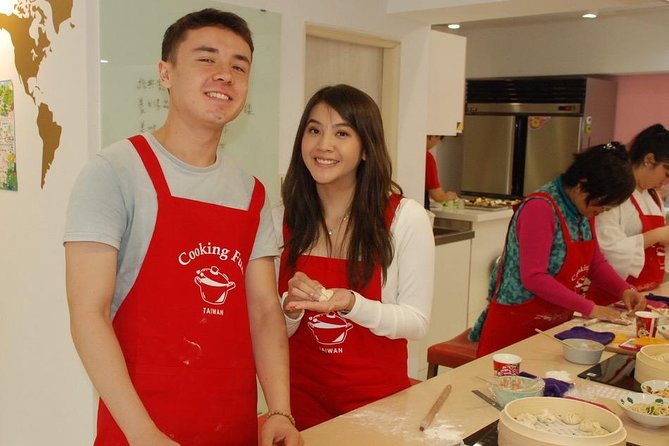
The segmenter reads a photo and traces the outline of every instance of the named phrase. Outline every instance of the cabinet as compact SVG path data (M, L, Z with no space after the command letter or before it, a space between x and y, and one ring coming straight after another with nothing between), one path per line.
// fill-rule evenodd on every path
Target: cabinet
M488 288L492 267L495 261L502 253L509 223L511 216L510 210L507 217L485 221L473 222L472 227L475 233L472 243L470 266L467 326L473 326L481 312L486 308Z
M461 132L464 110L466 38L438 31L430 30L429 77L428 118L427 133L434 135L455 135Z
M409 375L415 379L425 380L427 372L427 348L431 345L454 337L466 328L467 316L467 305L469 281L469 261L472 239L437 245L435 251L435 273L434 292L430 326L426 336L419 340L409 342Z
M467 257L468 277L469 284L468 289L468 298L465 304L467 308L467 326L472 326L487 303L487 297L490 274L493 263L501 254L503 250L508 226L513 214L511 209L496 210L492 211L482 210L465 209L456 211L434 211L439 224L443 226L469 229L474 231L474 237L471 241L471 255Z

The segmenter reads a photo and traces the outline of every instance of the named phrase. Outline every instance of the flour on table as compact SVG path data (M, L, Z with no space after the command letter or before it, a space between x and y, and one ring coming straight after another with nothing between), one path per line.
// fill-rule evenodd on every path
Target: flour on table
M428 428L423 431L419 431L419 423L410 423L408 417L398 415L374 408L362 408L355 411L341 416L354 420L358 424L364 426L382 433L402 438L402 439L429 446L464 446L462 439L462 432L458 430L455 426L449 424L443 419L436 417Z

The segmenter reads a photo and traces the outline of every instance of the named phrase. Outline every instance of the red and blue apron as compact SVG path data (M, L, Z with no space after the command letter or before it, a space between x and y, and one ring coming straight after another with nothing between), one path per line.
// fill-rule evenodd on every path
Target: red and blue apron
M644 253L645 258L643 267L638 276L639 277L628 276L625 280L639 291L644 291L656 288L664 282L665 270L665 247L662 243L658 243L645 248ZM642 225L642 233L645 233L653 229L665 226L665 217L661 215L656 215L644 214L639 205L635 197L630 197L631 202L637 211ZM586 296L599 305L609 305L620 300L620 296L616 296L604 291L601 287L591 284ZM660 199L657 193L654 189L649 189L648 192L661 210L663 209Z
M501 283L503 267L503 257L498 268L496 283L491 302L488 307L488 313L483 325L477 352L477 358L508 346L535 334L535 329L547 330L571 319L573 311L556 305L536 296L531 297L528 301L517 304L503 304L496 299ZM583 286L593 257L595 246L594 240L573 240L570 234L565 220L557 204L551 196L542 192L535 192L527 197L540 197L547 200L552 206L559 220L562 233L566 246L566 253L564 261L559 271L554 277L559 282L568 288L578 293L584 293ZM513 230L510 225L509 231Z
M264 202L264 188L257 179L248 211L172 196L158 160L143 136L129 138L138 152L156 190L158 207L154 231L143 263L134 285L115 316L113 326L121 347L133 385L150 416L160 430L182 446L257 445L256 384L245 288L244 269L248 264L259 222L260 211ZM128 441L115 422L104 403L100 400L96 446L128 445Z
M299 430L305 429L384 397L407 388L410 384L407 372L407 343L405 339L390 339L384 336L378 336L368 329L346 319L335 313L317 313L306 310L299 328L290 338L291 406ZM346 277L347 260L304 255L298 256L296 268L292 270L286 266L287 250L283 250L279 278L279 293L287 291L287 283L296 271L301 271L311 278L319 281L324 287L352 289ZM371 280L367 286L355 290L370 300L381 301L382 287L382 269L377 265ZM390 226L401 197L393 194L386 215L386 226ZM290 233L284 224L284 236L287 241Z

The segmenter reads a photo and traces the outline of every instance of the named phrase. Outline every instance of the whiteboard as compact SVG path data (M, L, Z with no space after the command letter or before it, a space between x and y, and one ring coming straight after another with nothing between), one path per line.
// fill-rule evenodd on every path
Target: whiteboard
M247 172L259 178L265 186L272 205L279 204L280 184L278 172L279 98L279 84L281 15L263 10L225 4L211 0L141 0L100 0L101 111L102 146L144 131L152 131L161 126L167 116L168 100L167 92L159 83L157 65L160 59L162 38L166 28L180 17L190 12L212 7L235 13L244 18L248 23L253 35L254 51L249 90L246 106L238 118L226 126L221 145L226 154L236 159Z

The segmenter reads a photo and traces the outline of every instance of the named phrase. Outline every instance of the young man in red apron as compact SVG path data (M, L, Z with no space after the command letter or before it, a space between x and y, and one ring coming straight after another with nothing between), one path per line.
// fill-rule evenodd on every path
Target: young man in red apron
M164 166L186 172L185 177L203 179L223 168L216 151L224 126L240 114L246 99L253 44L246 23L236 15L209 8L180 18L165 34L162 60L159 65L161 83L170 93L170 107L166 123L152 135L140 135L130 139L141 163L115 167L120 179L130 171L140 172L128 177L141 183L145 169L158 204L149 242L139 271L111 322L110 309L114 292L127 270L124 254L134 239L124 237L119 247L90 238L66 238L67 281L73 338L83 362L101 398L95 445L172 446L254 445L258 441L255 384L256 367L271 413L263 428L263 445L281 441L288 445L302 444L290 413L285 322L276 298L272 256L250 257L258 243L258 230L265 199L264 187L257 181L250 191L247 205L238 207L197 200L188 195L173 195ZM125 194L129 203L146 193L147 187L121 182L119 188L136 187ZM119 218L135 231L134 221L146 219L143 209ZM225 195L240 192L222 189L221 202L227 202ZM74 190L78 200L86 191ZM239 187L246 187L246 180L238 181Z
M410 385L407 373L407 343L405 339L392 339L374 334L371 330L341 317L337 312L325 313L306 311L297 332L290 337L291 401L298 429L303 430L406 388ZM288 290L288 281L297 270L311 278L316 279L326 288L355 289L347 280L347 260L343 259L304 255L299 256L295 270L286 267L287 251L282 251L279 284L280 294ZM378 265L368 286L354 290L371 300L381 301L382 282L381 269ZM385 217L389 228L400 200L400 195L392 195L391 206ZM289 240L290 234L284 225L284 240Z
M638 277L628 276L625 280L640 291L646 291L657 287L664 282L665 270L665 246L661 243L656 243L644 249L644 265ZM630 201L638 214L641 222L642 228L641 232L645 233L656 228L660 228L666 225L665 216L659 215L645 214L642 210L636 198L631 196ZM608 305L614 303L620 299L593 284L589 288L586 295L588 299L592 300L599 305ZM663 209L660 199L657 193L654 189L648 189L649 193L657 205L659 209Z

